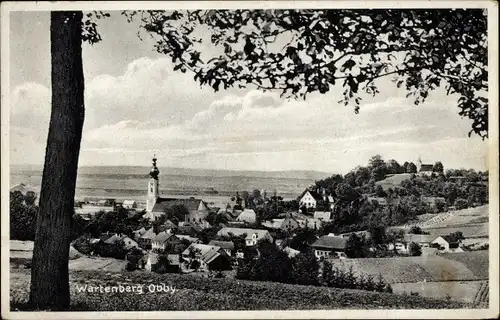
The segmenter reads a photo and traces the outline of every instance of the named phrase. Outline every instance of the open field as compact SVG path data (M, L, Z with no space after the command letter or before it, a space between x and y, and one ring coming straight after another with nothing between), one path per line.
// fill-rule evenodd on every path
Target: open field
M119 274L100 271L70 271L70 284L72 300L72 310L87 311L151 311L180 310L294 310L307 309L414 309L471 308L470 304L452 301L438 300L421 297L404 297L395 294L368 292L364 291L321 287L293 285L265 282L256 282L225 279L209 279L171 274L160 275L141 272L127 272ZM17 310L27 302L29 288L29 270L11 268L11 310ZM143 295L137 292L93 293L77 290L84 284L95 286L139 285L144 288ZM175 292L149 292L148 288L150 284L159 285L164 284L175 288Z
M458 253L450 253L441 255L445 258L452 260L457 261L463 264L470 270L474 273L476 277L483 279L487 279L489 275L489 250L480 250L482 251L477 251Z
M488 285L488 281L485 280L481 281L459 281L437 282L403 283L398 283L392 284L393 292L399 294L409 294L414 291L420 295L418 296L440 299L450 299L456 301L461 301L467 303L473 304L478 307L484 308L488 308L488 300L485 291L487 292Z
M452 211L450 217L438 223L436 223L428 227L444 227L461 226L473 223L481 223L488 222L489 209L489 205L484 205L477 207L464 209L462 210Z
M395 174L387 177L383 180L379 181L376 182L376 185L380 185L386 191L390 188L394 189L395 188L401 184L404 180L408 180L410 179L412 174L406 173L402 173L404 174Z
M439 256L402 257L388 258L367 258L340 260L333 261L333 265L343 270L347 270L352 266L355 274L366 274L377 275L380 273L386 282L391 283L415 283L419 282L464 281L484 280L488 278L488 261L487 250L486 255L481 252L467 252L463 253L462 260L447 258ZM481 261L474 265L474 258L481 256Z
M445 212L438 214L425 214L418 217L418 220L403 226L389 227L389 230L405 229L406 230L413 226L418 226L423 230L434 236L446 235L454 232L461 231L466 238L488 238L489 234L489 225L488 221L489 209L488 205L487 205L455 211Z
M70 253L69 268L72 270L101 270L113 272L119 272L125 269L126 263L124 260L112 259L113 258L92 257L86 256L79 253L75 249L71 247ZM33 241L22 241L10 240L10 262L16 265L23 265L26 263L31 261L33 253Z
M489 230L488 232L489 227L488 223L484 223L480 224L474 224L458 226L443 227L437 228L423 228L421 229L435 236L444 235L459 231L462 232L465 238L479 238L483 237L485 238L489 236Z

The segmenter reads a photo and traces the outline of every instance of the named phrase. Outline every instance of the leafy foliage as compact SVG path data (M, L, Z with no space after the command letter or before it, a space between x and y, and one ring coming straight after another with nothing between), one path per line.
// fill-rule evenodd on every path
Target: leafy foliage
M29 205L25 204L25 198L21 192L17 191L10 193L10 239L17 240L34 240L35 236L35 227L36 219L38 211L38 207L34 205Z
M427 99L430 92L443 85L448 94L455 94L460 110L459 114L472 120L471 132L486 138L488 133L487 64L487 20L486 11L477 9L454 9L410 10L406 9L362 10L286 10L203 10L181 11L144 11L122 12L129 20L138 18L142 29L156 41L155 50L172 58L174 69L183 72L189 70L194 73L194 80L215 90L253 85L262 90L280 90L283 96L305 98L311 92L327 93L337 84L341 84L344 89L341 102L345 104L354 103L355 111L359 112L363 93L375 95L379 92L376 79L391 75L397 87L404 87L417 105ZM209 58L200 48L200 29L209 34L211 43L221 50Z
M408 249L410 256L420 256L422 253L421 247L418 243L412 242L411 242Z

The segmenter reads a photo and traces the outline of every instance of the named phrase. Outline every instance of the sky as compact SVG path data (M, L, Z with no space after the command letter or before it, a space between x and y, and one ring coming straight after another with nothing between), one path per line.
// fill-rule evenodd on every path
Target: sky
M487 142L475 136L469 138L470 121L459 117L455 96L448 96L441 90L431 93L427 102L417 106L387 78L378 82L381 93L375 97L364 97L359 114L355 114L353 106L345 106L336 102L342 98L342 88L335 88L326 94L312 94L305 100L284 100L275 93L263 93L252 88L224 90L216 93L209 87L200 88L194 81L192 74L173 71L171 62L167 56L156 53L148 40L142 41L137 37L137 25L128 23L118 13L112 13L112 17L99 22L99 31L104 41L92 46L87 43L83 44L83 63L85 79L85 98L86 116L79 165L148 166L155 152L161 167L242 170L313 170L336 173L345 173L359 165L366 165L371 156L379 154L386 160L415 161L420 157L424 163L442 162L445 168L473 168L479 170L487 169ZM50 17L48 12L13 12L10 18L10 164L43 164L50 113Z

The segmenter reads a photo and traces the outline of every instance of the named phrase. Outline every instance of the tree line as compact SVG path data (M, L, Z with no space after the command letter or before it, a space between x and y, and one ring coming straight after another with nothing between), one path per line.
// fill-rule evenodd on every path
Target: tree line
M245 280L277 282L304 285L325 286L339 288L345 288L384 292L392 292L391 285L385 282L380 274L376 280L372 275L355 275L351 266L347 271L337 268L333 268L333 265L327 260L318 261L314 254L314 250L310 249L305 250L294 257L289 257L287 253L277 248L274 244L261 240L258 244L258 256L245 256L245 258L238 261L236 278Z

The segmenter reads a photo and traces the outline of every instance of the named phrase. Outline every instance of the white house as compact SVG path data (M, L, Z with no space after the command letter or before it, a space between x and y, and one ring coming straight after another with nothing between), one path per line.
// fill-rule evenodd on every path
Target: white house
M105 240L104 243L108 244L112 244L119 243L119 242L123 243L123 247L127 250L134 248L139 248L138 243L129 237L125 235L118 234L114 234L114 235Z
M226 253L228 256L232 256L232 252L234 251L234 243L231 241L227 241L211 240L207 245L219 247L223 249Z
M413 242L418 244L422 247L430 247L430 246L432 242L435 238L436 237L432 235L416 234L405 234L404 237L404 241L408 243L409 243Z
M438 247L440 251L445 252L458 252L463 251L461 248L461 241L454 239L448 235L444 235L446 236L439 236L434 240L430 243L434 246Z
M221 262L229 267L229 258L225 251L221 247L209 245L201 244L192 244L182 252L182 258L186 261L191 262L193 259L191 255L191 251L195 253L194 259L198 261L200 264L198 271L208 271L211 265L216 263Z
M317 204L317 202L323 200L323 197L318 193L314 191L309 190L305 190L300 199L299 204L299 208L300 208L304 206L308 208L316 208Z
M328 258L334 256L334 257L344 255L346 244L348 239L338 236L331 235L327 235L321 237L311 245L315 251L315 255L318 259L322 258Z
M153 251L162 251L166 249L169 243L170 244L178 244L182 241L173 234L165 232L163 232L158 233L154 238L153 236L151 243L151 247Z
M218 231L217 235L220 236L227 237L231 235L238 236L242 236L240 235L246 234L245 243L246 241L246 246L255 246L260 239L265 239L271 242L273 241L273 239L269 232L270 231L257 229L241 228L223 228Z
M122 204L122 207L126 209L133 209L137 208L137 204L135 200L124 200Z

